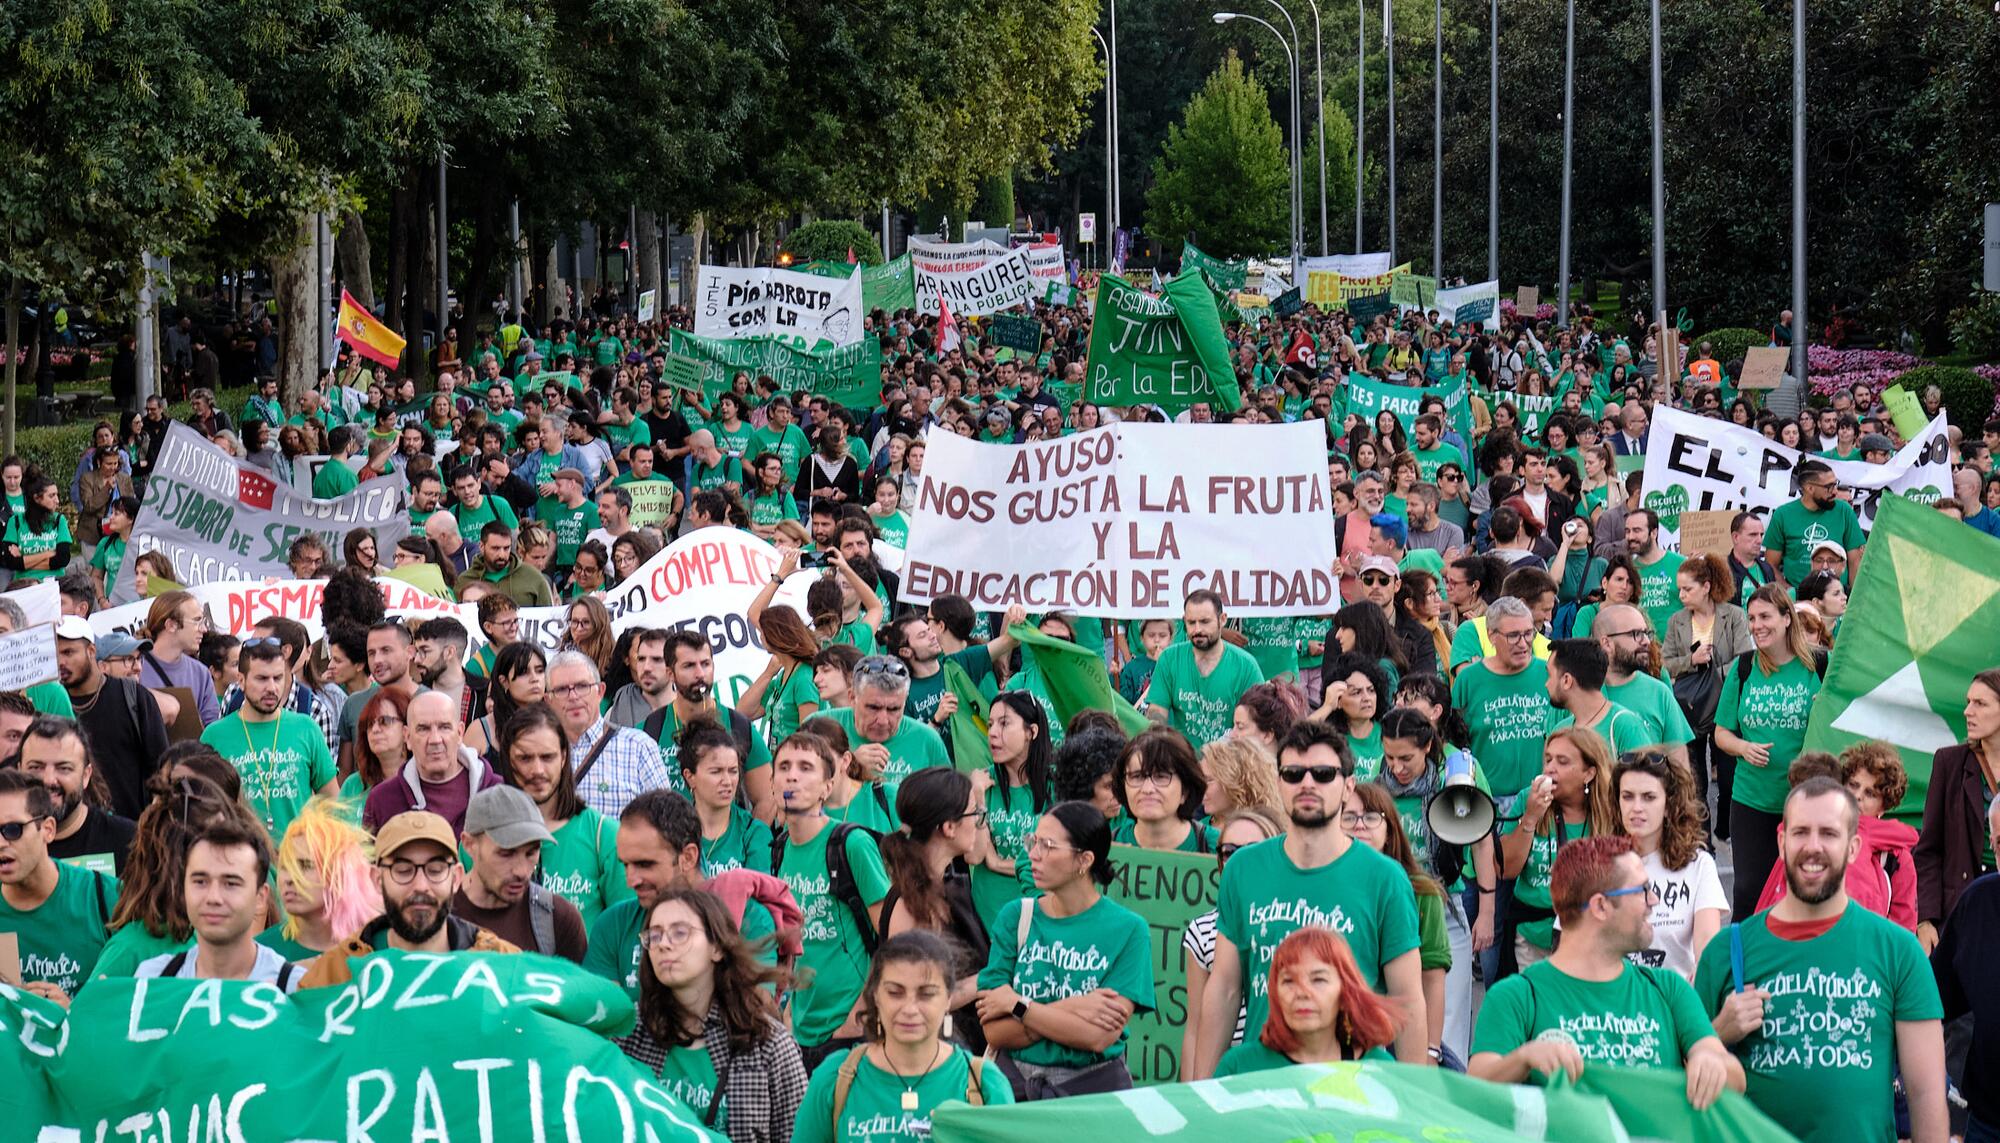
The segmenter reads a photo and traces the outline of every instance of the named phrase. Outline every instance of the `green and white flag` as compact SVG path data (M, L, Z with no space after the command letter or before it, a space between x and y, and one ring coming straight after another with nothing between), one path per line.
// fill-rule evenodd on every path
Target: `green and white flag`
M890 313L915 307L915 299L910 257L907 253L878 265L862 264L863 305L867 311L883 310ZM852 273L853 265L849 263L820 260L799 267L804 271L820 276L844 279Z
M1105 275L1099 282L1086 366L1086 396L1096 404L1114 406L1157 405L1172 414L1204 402L1226 412L1241 407L1241 396L1214 295L1201 275L1181 275L1155 297L1114 275Z
M1892 816L1920 826L1934 751L1965 740L1964 700L1973 675L1994 665L1994 648L2000 644L2000 541L1902 496L1891 494L1877 501L1874 525L1822 687L1812 707L1804 748L1837 752L1863 738L1881 739L1898 747L1910 782L1907 795Z
M702 391L710 398L728 389L734 373L740 370L755 376L768 375L778 382L781 391L794 394L821 395L838 404L862 409L874 405L880 397L882 356L879 343L872 335L846 347L806 350L780 338L766 337L734 339L706 338L675 329L671 331L671 353L700 363Z
M1044 304L1055 306L1076 307L1082 303L1082 292L1062 281L1049 281L1042 297Z
M1247 260L1222 261L1207 254L1190 241L1183 247L1182 262L1182 271L1198 270L1205 274L1218 290L1225 292L1242 290L1246 287L1249 264Z

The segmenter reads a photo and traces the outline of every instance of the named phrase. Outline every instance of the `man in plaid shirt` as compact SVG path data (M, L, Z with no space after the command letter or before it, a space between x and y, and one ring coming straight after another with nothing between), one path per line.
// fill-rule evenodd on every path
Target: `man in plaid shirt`
M668 786L668 770L657 743L642 732L611 723L602 712L603 685L597 663L573 648L555 655L549 669L546 700L554 709L571 741L571 765L577 793L586 804L614 820L637 794Z

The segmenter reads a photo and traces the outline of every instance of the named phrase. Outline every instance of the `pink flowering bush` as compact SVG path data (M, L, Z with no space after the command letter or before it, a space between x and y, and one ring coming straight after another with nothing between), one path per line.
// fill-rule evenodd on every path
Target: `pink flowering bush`
M1903 374L1929 363L1920 358L1896 351L1873 349L1834 349L1819 345L1808 345L1809 386L1814 393L1827 397L1838 390L1864 384L1879 392Z

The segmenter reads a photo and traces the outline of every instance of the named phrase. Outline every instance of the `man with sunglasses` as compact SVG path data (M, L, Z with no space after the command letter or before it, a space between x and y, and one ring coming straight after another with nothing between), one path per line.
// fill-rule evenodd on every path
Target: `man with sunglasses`
M353 980L353 961L383 950L444 954L460 951L515 953L521 950L495 934L452 914L452 901L463 883L464 871L457 858L458 841L450 823L436 814L418 810L399 814L382 825L375 838L376 862L371 873L383 899L384 915L364 925L358 933L320 955L300 984L300 989L344 985Z
M865 656L853 671L852 706L822 711L813 717L826 718L842 728L854 744L854 759L870 773L895 783L921 769L952 764L939 733L933 726L905 714L911 685L910 669L901 660L878 654Z
M1800 498L1778 506L1769 516L1764 539L1765 556L1779 570L1778 581L1793 590L1810 573L1813 550L1823 541L1832 541L1845 549L1850 583L1857 574L1865 539L1852 503L1838 497L1838 486L1829 464L1812 458L1799 464L1794 473Z
M48 853L56 832L53 798L39 779L12 769L0 770L0 934L12 934L18 945L20 979L4 981L63 1006L90 977L108 937L107 924L118 899L119 883L108 875L59 861Z
M1223 870L1214 951L1189 1076L1210 1078L1230 1038L1240 1002L1246 1007L1245 1043L1259 1035L1269 1010L1268 967L1279 943L1298 928L1320 924L1342 934L1367 985L1390 996L1405 1015L1396 1043L1396 1058L1408 1064L1428 1061L1415 894L1408 876L1397 862L1350 838L1340 824L1352 763L1344 734L1323 721L1301 720L1280 741L1278 775L1290 827L1287 833L1237 851Z
M1628 837L1610 836L1578 839L1563 847L1551 870L1551 898L1561 925L1562 941L1550 957L1495 985L1487 995L1476 1024L1468 1073L1496 1083L1521 1083L1561 1071L1574 1081L1586 1063L1612 1067L1685 1068L1687 1100L1697 1112L1712 1106L1724 1087L1741 1093L1745 1086L1744 1068L1715 1033L1695 989L1677 971L1634 964L1628 957L1651 946L1650 912L1656 893Z

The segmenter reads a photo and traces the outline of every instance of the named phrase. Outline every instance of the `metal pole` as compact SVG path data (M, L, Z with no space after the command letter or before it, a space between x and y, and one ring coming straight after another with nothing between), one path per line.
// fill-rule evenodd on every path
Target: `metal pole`
M159 345L157 337L157 292L153 256L148 252L141 252L142 277L134 320L136 375L135 402L141 409L147 399L159 392ZM15 406L19 401L10 401L6 420L11 427L15 422ZM9 329L9 352L18 339L18 329ZM18 289L18 276L13 288Z
M891 221L888 201L885 197L881 202L881 248L885 262L893 257L891 249Z
M437 201L436 216L437 238L437 281L438 317L440 336L448 322L449 306L448 253L447 169L444 154L440 150L437 167Z
M1433 80L1434 102L1433 146L1434 176L1432 276L1442 281L1442 197L1444 184L1442 166L1442 0L1435 0L1434 35L1434 65Z
M1393 32L1393 9L1391 0L1383 0L1383 33L1385 46L1387 150L1388 168L1387 194L1388 244L1391 266L1397 265L1398 250L1396 217L1397 199L1396 176L1395 95Z
M639 285L637 267L639 236L638 232L636 204L628 205L628 255L625 266L629 283L630 304L635 314L637 310Z
M1557 322L1559 328L1567 328L1569 324L1570 265L1572 208L1573 142L1573 103L1575 60L1575 0L1568 0L1567 7L1564 63L1565 77L1563 108L1563 146L1559 249Z
M1299 271L1303 255L1302 242L1303 233L1300 216L1302 200L1302 148L1296 129L1292 137L1292 178L1291 199L1292 214L1291 247L1292 268L1295 284L1303 284ZM1286 54L1289 75L1292 81L1291 103L1294 126L1298 123L1300 94L1298 60L1284 34L1269 22L1255 16L1239 13L1220 12L1212 17L1218 24L1237 19L1247 20L1269 30L1278 40L1282 49Z
M1296 26L1286 7L1277 0L1268 0L1284 19L1291 31L1292 65L1291 77L1293 88L1291 105L1292 117L1291 130L1295 141L1300 139L1302 130L1301 82L1300 65L1303 59L1303 46ZM1294 249L1302 254L1304 247L1303 224L1302 169L1295 180L1295 219Z
M1499 117L1499 0L1490 0L1489 165L1489 241L1487 279L1498 281L1499 212L1499 156L1498 139Z
M1806 270L1807 266L1806 235L1806 73L1805 69L1806 37L1805 0L1793 0L1793 127L1792 150L1793 167L1792 192L1792 297L1791 375L1803 385L1808 375Z
M1110 72L1109 80L1111 93L1110 140L1112 155L1111 223L1114 238L1117 229L1122 226L1122 156L1118 155L1117 136L1119 117L1118 110L1116 0L1109 0L1109 33L1107 49Z
M1315 132L1318 142L1319 181L1319 226L1322 256L1328 255L1328 232L1325 135L1323 55L1321 49L1320 14L1315 0L1307 0L1312 10L1315 38L1316 99L1317 105Z
M1650 32L1651 76L1651 198L1653 241L1652 266L1652 310L1664 314L1666 310L1664 234L1663 137L1663 94L1661 48L1661 23L1660 0L1650 0L1651 26Z
M317 213L315 229L315 251L316 255L314 299L315 305L314 319L317 327L316 347L318 367L324 367L333 357L332 301L333 297L331 289L333 270L331 216L326 210Z
M1106 136L1105 147L1106 169L1106 206L1104 222L1108 234L1115 232L1114 189L1114 135L1112 74L1110 67L1110 49L1105 37L1094 28L1090 30L1106 53L1105 93L1105 124ZM1099 235L1095 246L1107 241L1106 235Z
M520 220L519 199L510 200L510 243L507 264L507 287L511 320L521 312ZM633 252L636 265L639 237L637 231L635 215L633 230Z
M1366 41L1365 22L1366 0L1357 0L1357 95L1355 125L1355 254L1364 253L1363 212L1364 127L1365 117L1365 47Z

